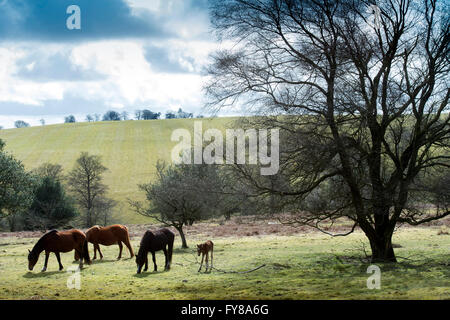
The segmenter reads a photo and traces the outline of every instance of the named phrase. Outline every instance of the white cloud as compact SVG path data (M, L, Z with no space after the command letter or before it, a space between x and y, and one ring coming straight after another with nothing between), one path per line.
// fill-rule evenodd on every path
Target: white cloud
M55 82L39 83L34 82L17 78L15 75L18 69L17 61L25 56L26 52L20 49L14 49L0 48L0 83L3 83L0 87L0 102L13 102L37 106L42 105L44 100L61 100L63 97L63 85Z
M76 47L72 50L71 61L86 72L90 71L104 75L105 80L85 84L81 86L74 87L72 94L78 92L89 99L106 101L110 105L133 105L150 101L157 101L160 105L176 102L181 104L189 102L198 101L201 94L202 78L196 74L172 74L155 72L150 64L145 58L143 44L129 41L108 41L85 44Z
M165 110L183 108L188 111L198 113L202 106L202 88L203 78L198 73L206 61L208 54L214 47L213 43L203 42L168 41L157 44L169 48L169 60L185 67L185 69L196 73L175 73L158 71L145 57L145 42L128 40L130 41L102 41L70 45L53 45L48 48L40 44L18 46L10 49L0 47L0 80L3 85L0 88L0 102L24 104L30 107L45 108L46 102L50 100L65 101L69 96L73 99L89 101L97 101L101 104L116 109L134 110L135 106L154 106L156 111L164 112ZM49 81L39 81L21 78L17 73L20 68L30 71L35 68L37 62L33 59L61 52L68 60L67 66L70 70L65 71L75 73L79 70L85 74L101 74L101 79L78 81L61 80ZM61 113L71 113L76 112L76 106L67 106Z

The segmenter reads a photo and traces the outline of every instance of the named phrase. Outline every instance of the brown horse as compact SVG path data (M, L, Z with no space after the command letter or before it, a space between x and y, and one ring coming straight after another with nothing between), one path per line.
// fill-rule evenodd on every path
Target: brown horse
M203 264L203 261L206 254L206 272L208 272L208 254L210 251L211 255L211 261L210 272L213 267L213 251L214 245L212 241L208 240L205 243L197 245L197 252L199 257L201 253L202 254L202 258L200 267L198 271L199 272L200 272Z
M154 270L156 273L157 269L155 254L156 251L163 250L165 257L165 270L170 270L170 266L172 259L173 246L175 234L166 228L161 229L156 231L147 230L142 238L140 243L140 247L138 253L136 257L137 271L138 274L141 273L142 266L146 265L145 266L144 271L148 271L148 252L151 252L153 260L154 266Z
M55 253L59 264L59 271L63 269L60 258L60 252L69 252L73 250L81 257L84 257L80 261L80 270L83 265L83 260L89 264L91 263L89 256L88 248L85 234L81 230L73 229L66 231L61 231L53 230L48 232L40 238L31 251L29 250L28 260L29 264L28 268L31 272L38 260L39 256L42 251L45 251L45 262L42 271L44 273L47 269L48 259L51 252Z
M115 224L117 225L113 225L105 227L94 226L89 229L86 233L87 241L94 245L94 255L93 259L95 260L97 251L98 250L101 260L103 257L99 245L109 246L114 244L118 244L119 248L119 255L117 259L120 260L122 255L123 243L127 246L131 256L130 258L134 257L134 253L130 242L128 230L126 226Z

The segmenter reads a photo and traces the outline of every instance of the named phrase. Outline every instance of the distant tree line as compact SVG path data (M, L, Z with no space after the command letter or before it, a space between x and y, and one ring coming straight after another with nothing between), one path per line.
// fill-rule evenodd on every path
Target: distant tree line
M84 120L87 122L110 121L123 121L130 120L129 112L125 111L120 113L113 110L109 110L102 115L97 113L93 114L87 114ZM148 109L140 109L134 111L134 120L156 120L161 119L161 112L154 112ZM194 113L185 112L180 107L177 112L171 111L167 111L165 114L165 119L173 119L194 118ZM18 120L13 124L17 128L21 128L30 127L30 124L22 120ZM72 114L64 117L64 123L76 123L77 121L76 117ZM46 125L45 119L40 119L39 121L43 127ZM196 118L203 118L203 115L198 114ZM0 125L0 130L4 128Z

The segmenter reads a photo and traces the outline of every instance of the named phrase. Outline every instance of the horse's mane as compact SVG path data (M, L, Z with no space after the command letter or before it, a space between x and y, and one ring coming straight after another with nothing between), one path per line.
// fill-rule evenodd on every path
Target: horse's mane
M144 235L141 240L140 245L141 246L145 245L145 243L148 238L149 237L153 235L154 237L154 233L152 231L148 230L144 233Z
M38 241L33 248L32 251L33 252L38 249L43 247L42 246L42 245L45 239L51 234L58 232L57 230L51 230L43 235Z

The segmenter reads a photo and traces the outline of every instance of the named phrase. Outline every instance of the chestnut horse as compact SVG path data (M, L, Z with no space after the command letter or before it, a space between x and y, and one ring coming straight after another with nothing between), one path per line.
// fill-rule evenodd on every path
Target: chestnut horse
M79 266L81 270L83 264L83 260L89 264L91 263L89 256L88 248L85 234L81 230L75 229L65 231L61 231L53 230L48 232L40 238L31 251L29 250L28 260L29 264L28 268L31 272L38 260L39 256L42 251L45 251L45 262L42 271L44 273L47 269L48 259L51 252L55 253L57 259L59 264L59 271L63 269L60 258L60 252L69 252L73 250L81 257Z
M165 270L170 270L170 266L172 259L173 246L175 234L166 228L161 229L156 231L146 231L141 241L140 246L138 253L136 257L137 271L138 275L140 273L143 265L145 264L144 272L148 270L148 252L151 252L153 260L154 266L154 270L156 273L157 269L155 254L156 251L163 250L165 257Z
M117 224L109 226L106 227L94 226L87 230L86 233L87 241L94 245L94 255L93 259L96 260L97 249L102 260L103 256L100 250L100 245L110 246L111 245L118 244L119 248L119 255L117 259L120 260L122 255L123 243L126 245L130 253L130 259L134 256L134 252L130 243L129 235L127 227L122 225ZM75 259L77 260L78 256L76 254Z
M205 243L197 245L197 252L199 257L201 253L202 254L202 258L199 270L197 271L200 272L202 267L205 255L206 255L206 271L204 272L208 272L208 257L209 251L211 254L211 260L210 273L213 267L213 251L214 245L212 241L208 240Z

